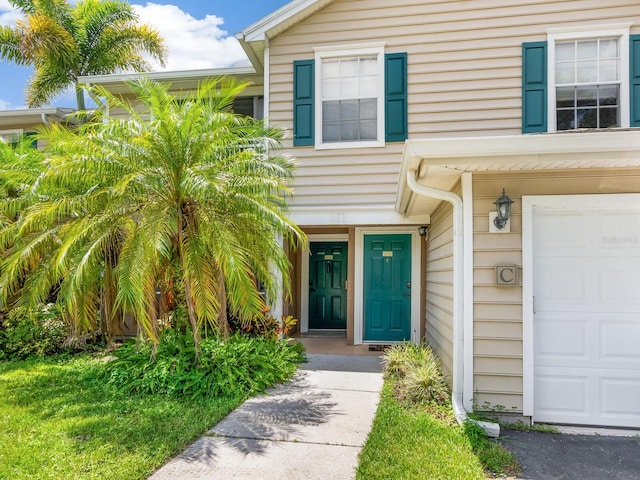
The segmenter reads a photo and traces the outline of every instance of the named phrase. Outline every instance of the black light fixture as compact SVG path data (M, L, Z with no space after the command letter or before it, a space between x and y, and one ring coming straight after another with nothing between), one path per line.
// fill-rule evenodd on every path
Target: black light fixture
M497 199L494 203L496 205L497 215L494 219L494 224L498 230L503 230L507 223L509 219L510 215L511 206L514 202L505 194L505 189L503 188L502 196Z
M419 226L418 229L419 235L424 238L427 234L428 228L427 226Z

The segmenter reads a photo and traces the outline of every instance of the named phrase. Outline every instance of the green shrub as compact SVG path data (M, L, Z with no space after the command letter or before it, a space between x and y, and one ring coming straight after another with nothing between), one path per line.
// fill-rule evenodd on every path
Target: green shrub
M385 376L392 381L395 388L396 399L404 403L423 403L437 405L449 404L450 398L449 386L442 373L439 360L430 347L418 345L411 343L406 343L393 346L386 351L383 357L383 361L385 365Z
M0 328L0 357L4 356L8 358L22 359L31 356L45 356L59 353L64 350L64 343L67 337L67 329L62 317L61 313L55 304L46 304L37 309L28 309L24 307L15 307L7 313L2 321L2 328Z
M163 332L154 358L149 344L126 343L113 353L117 360L108 363L105 370L105 382L120 391L135 393L149 393L186 396L194 398L208 396L243 396L261 391L277 382L287 380L294 374L302 356L300 349L285 342L264 337L251 337L237 333L225 340L205 339L200 344L200 354L198 358L192 337L189 333L183 334L168 330Z

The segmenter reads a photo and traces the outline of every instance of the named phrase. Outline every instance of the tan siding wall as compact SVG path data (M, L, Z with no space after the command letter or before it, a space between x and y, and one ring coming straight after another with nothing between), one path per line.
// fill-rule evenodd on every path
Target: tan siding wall
M640 7L636 0L477 0L454 1L378 0L356 1L337 0L329 6L270 41L270 119L288 130L292 129L292 61L314 58L313 47L318 46L384 41L388 52L407 51L409 82L409 138L423 138L510 134L519 134L521 130L521 42L546 40L546 30L551 27L622 22L640 23ZM389 144L386 148L319 151L309 148L293 148L292 152L300 162L293 201L295 206L389 205L394 203L402 144Z
M592 170L579 172L569 171L474 174L473 184L474 202L474 393L478 392L474 402L481 407L502 405L509 411L522 411L522 287L496 287L494 268L496 264L513 264L522 265L522 221L521 208L523 195L575 194L636 193L640 184L640 171L636 170ZM488 214L495 209L493 202L501 193L503 186L511 199L515 201L512 208L511 234L489 234Z
M453 370L453 207L447 202L443 202L434 213L431 218L426 249L426 292L425 299L426 337L428 342L441 359L444 373L451 378Z

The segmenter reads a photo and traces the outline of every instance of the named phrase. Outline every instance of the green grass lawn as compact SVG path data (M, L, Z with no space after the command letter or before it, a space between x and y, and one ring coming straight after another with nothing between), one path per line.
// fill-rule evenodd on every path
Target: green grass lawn
M384 354L385 379L380 401L373 425L359 459L356 480L479 480L494 476L510 475L518 471L518 466L512 454L495 441L487 438L483 430L476 424L468 422L463 426L457 424L450 405L449 387L443 377L437 358L429 348L410 344L403 344L391 348Z
M460 480L485 479L483 468L462 428L443 421L418 408L410 409L403 406L394 399L390 385L386 382L373 426L360 457L360 462L357 472L357 480L445 479Z
M102 367L101 360L90 356L78 356L73 358L0 362L0 479L87 479L131 480L145 478L170 457L180 451L207 429L215 424L242 402L243 398L209 398L198 401L161 396L126 396L107 391L94 379Z

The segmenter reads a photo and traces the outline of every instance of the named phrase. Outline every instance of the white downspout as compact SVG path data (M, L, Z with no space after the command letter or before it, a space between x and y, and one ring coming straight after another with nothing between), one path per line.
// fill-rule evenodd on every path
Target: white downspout
M447 201L453 205L453 366L452 407L457 421L461 424L469 420L463 405L464 371L464 279L463 261L464 247L463 203L461 197L454 193L419 184L417 180L417 172L413 170L406 173L407 186L416 194ZM486 422L475 422L485 430L488 436L499 437L499 424Z

